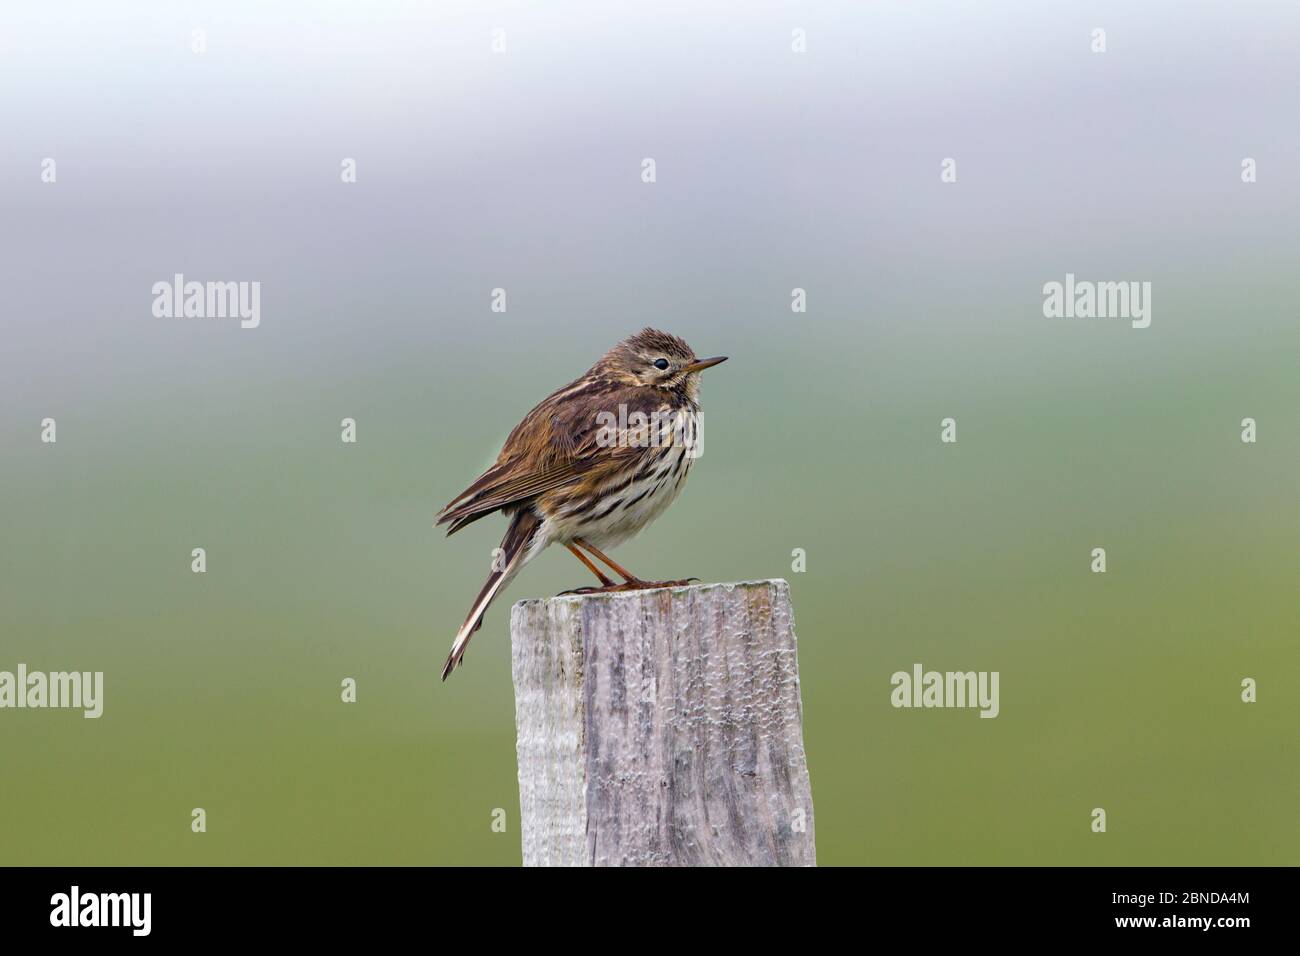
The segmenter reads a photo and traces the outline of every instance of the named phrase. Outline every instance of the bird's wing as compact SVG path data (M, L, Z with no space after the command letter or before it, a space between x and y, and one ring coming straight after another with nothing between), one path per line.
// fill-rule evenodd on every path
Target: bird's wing
M502 508L526 500L575 480L581 472L576 461L540 471L526 470L516 459L495 465L482 475L464 492L445 507L437 517L437 524L453 523L447 534L454 533L473 521Z
M477 519L498 510L533 499L546 492L576 482L592 470L615 466L627 456L641 453L644 449L631 441L610 441L608 432L601 438L602 412L618 417L620 405L627 407L622 420L636 410L648 415L661 404L660 400L637 389L614 383L580 380L556 391L532 410L510 434L496 463L446 506L437 516L437 524L451 523L450 535Z

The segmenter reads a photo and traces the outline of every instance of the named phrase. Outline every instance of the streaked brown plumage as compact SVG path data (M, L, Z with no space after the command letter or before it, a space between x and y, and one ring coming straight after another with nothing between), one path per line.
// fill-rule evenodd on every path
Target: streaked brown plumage
M459 665L471 635L476 631L489 604L526 563L552 543L562 543L599 577L603 590L644 588L684 582L642 582L601 553L631 537L662 513L680 490L699 447L699 373L726 357L699 360L682 338L648 328L616 345L580 378L552 393L527 414L510 434L494 465L438 513L437 524L449 523L448 535L493 512L501 511L510 518L500 556L455 639L442 675L444 680ZM589 552L626 580L616 586L579 549Z

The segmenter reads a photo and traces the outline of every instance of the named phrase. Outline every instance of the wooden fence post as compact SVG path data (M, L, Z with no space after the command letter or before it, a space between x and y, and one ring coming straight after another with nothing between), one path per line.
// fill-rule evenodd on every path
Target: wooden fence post
M813 809L802 735L802 713L792 609L786 581L773 580L521 601L512 608L511 626L524 865L815 865Z

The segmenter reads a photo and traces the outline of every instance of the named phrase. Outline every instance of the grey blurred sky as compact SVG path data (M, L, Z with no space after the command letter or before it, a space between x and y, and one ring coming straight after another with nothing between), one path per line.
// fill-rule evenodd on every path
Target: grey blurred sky
M267 288L259 348L289 349L331 324L383 326L383 335L420 346L448 336L481 342L499 336L484 306L488 287L510 286L514 308L565 326L609 323L609 328L693 307L727 329L781 316L779 290L809 285L815 305L854 308L853 326L897 326L896 306L913 311L908 321L960 327L971 320L937 294L943 285L965 286L975 296L1021 292L1028 322L1040 284L1069 270L1114 278L1168 278L1172 260L1200 271L1255 246L1293 245L1300 190L1296 76L1300 74L1300 9L1289 3L1028 3L987 5L891 1L848 4L699 4L260 3L8 4L0 18L0 107L7 129L0 149L7 326L20 358L70 329L107 347L166 351L169 337L148 314L149 285L180 270L196 278L260 279ZM1258 158L1261 179L1244 198L1237 168L1243 155ZM937 165L947 155L959 160L959 185L941 189ZM637 180L640 158L655 156L660 180L650 189ZM340 185L339 161L356 157L360 183ZM39 161L57 159L58 186L40 184ZM790 30L808 30L808 54L791 54ZM1107 29L1108 53L1091 54L1089 31ZM492 28L506 30L507 53L490 52ZM191 52L191 30L206 31L207 53Z

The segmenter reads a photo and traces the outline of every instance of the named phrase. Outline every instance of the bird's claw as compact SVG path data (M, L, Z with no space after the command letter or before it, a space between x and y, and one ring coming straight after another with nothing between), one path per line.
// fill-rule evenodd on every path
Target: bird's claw
M619 584L615 584L577 588L560 592L557 596L582 595L612 593L621 593L640 590L658 589L689 586L693 582L699 582L698 578L693 577L684 579L664 581L644 581L636 579Z
M606 587L596 587L582 587L563 591L558 593L557 597L561 596L582 595L597 593L603 593L609 589Z

